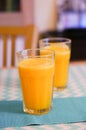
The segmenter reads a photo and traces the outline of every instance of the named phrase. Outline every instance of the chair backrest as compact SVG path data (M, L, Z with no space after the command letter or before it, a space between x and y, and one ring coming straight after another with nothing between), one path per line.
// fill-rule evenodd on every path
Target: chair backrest
M1 25L0 30L0 38L3 44L3 47L2 49L0 45L0 47L1 51L3 49L2 54L0 54L2 58L2 63L3 61L2 66L4 67L8 66L7 65L8 58L6 57L10 57L10 66L15 66L15 61L16 63L15 58L15 54L17 50L17 43L16 39L19 37L23 38L24 42L23 48L21 49L25 49L37 47L38 33L38 32L37 28L33 25L27 25L29 26L24 26L20 27L16 26L17 27L13 26L15 27L7 27L9 26L5 27L7 26L3 27ZM18 41L18 44L20 44L20 49L22 45L20 41ZM11 42L11 43L10 47L9 45L9 38ZM7 54L9 53L9 47L11 48L10 53L11 54ZM0 43L1 45L1 41Z

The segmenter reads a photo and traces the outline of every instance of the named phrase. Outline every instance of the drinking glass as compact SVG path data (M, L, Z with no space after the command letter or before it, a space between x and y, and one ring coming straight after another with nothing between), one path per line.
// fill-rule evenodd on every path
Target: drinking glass
M68 71L70 58L71 52L71 40L67 38L61 37L51 37L49 38L45 38L40 40L39 43L39 47L43 49L46 49L55 51L55 69L54 84L54 91L62 90L63 89L67 87L68 75Z
M20 79L22 93L23 101L23 108L24 112L31 114L36 114L36 115L48 113L51 110L52 106L52 98L53 86L54 68L54 51L39 49L26 49L28 50L24 50L17 52L18 68L19 75Z

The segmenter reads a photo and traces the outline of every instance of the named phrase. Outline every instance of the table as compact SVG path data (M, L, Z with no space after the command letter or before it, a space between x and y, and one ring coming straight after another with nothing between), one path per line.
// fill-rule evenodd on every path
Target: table
M74 97L86 96L86 62L84 63L79 63L81 64L74 63L70 64L69 69L69 75L68 84L68 88L62 91L56 92L54 92L53 96L54 98L59 97L59 98ZM22 98L20 90L20 85L18 72L17 68L12 68L8 69L4 68L2 69L0 69L0 100L21 100ZM38 129L46 130L50 129L51 130L75 130L73 129L80 130L86 130L86 123L84 122L78 122L80 123L65 124L61 124L45 125L38 125L30 126L20 127L4 128L7 130L30 130L28 129L35 130L40 130Z

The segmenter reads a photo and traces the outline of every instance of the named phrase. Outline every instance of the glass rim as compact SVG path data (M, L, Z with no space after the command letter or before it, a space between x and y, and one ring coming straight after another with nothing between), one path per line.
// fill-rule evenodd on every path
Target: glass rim
M58 40L60 42L61 41L62 42L61 40L65 40L63 42L66 43L71 43L71 39L70 38L62 37L45 37L47 38L43 38L39 40L39 43L43 41L46 42L48 42L50 40L54 41L52 40Z
M30 58L33 57L33 56L30 56L25 53L26 52L33 51L31 52L36 51L34 52L42 50L46 52L51 52L49 54L39 55L34 55L35 58L36 57L47 57L52 55L53 57L55 54L56 53L52 50L45 49L39 48L35 48L37 49L24 49L16 52L16 55L19 56L29 56Z

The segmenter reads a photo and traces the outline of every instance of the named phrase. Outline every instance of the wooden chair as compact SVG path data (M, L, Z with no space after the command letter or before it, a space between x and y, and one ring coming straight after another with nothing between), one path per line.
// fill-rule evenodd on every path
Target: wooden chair
M19 36L21 36L25 39L24 44L24 48L22 49L26 48L24 49L29 48L33 48L37 47L38 36L38 32L37 28L33 25L27 25L29 26L19 27L15 26L17 27L10 27L6 26L8 27L2 27L1 25L0 30L0 37L2 38L3 42L3 52L2 54L3 64L2 64L5 68L7 65L7 59L8 61L7 56L8 51L7 53L7 46L9 49L8 45L8 41L7 43L9 36L11 40L11 54L8 56L11 56L10 61L10 63L11 61L10 66L15 66L15 60L16 46L16 38Z

